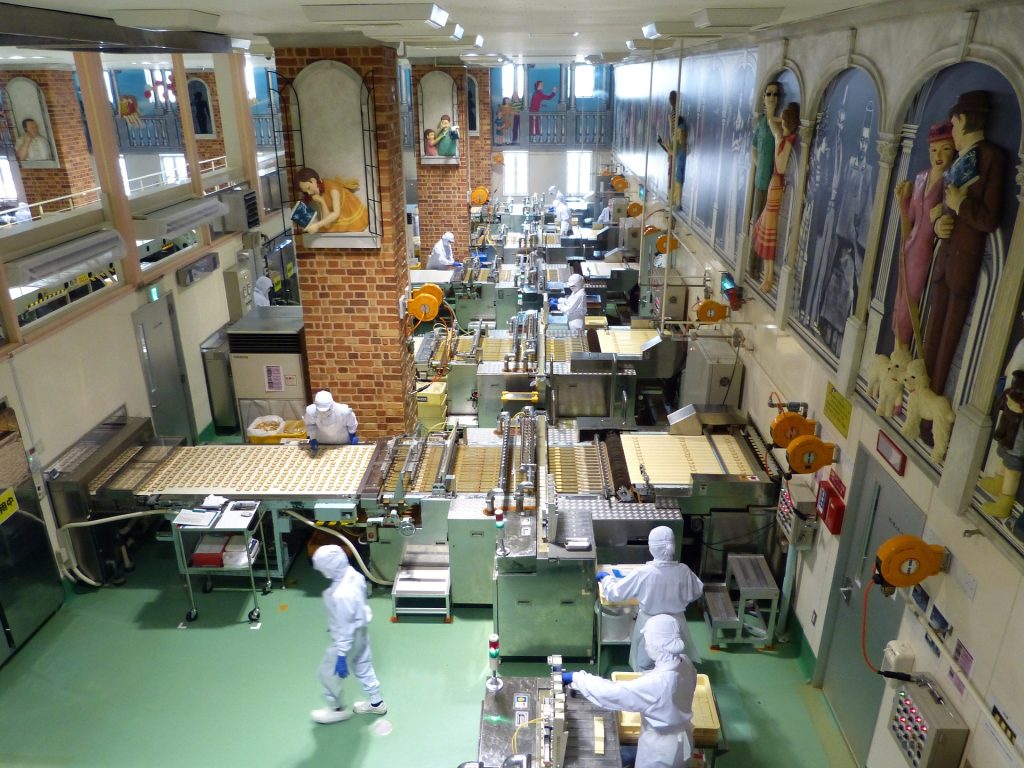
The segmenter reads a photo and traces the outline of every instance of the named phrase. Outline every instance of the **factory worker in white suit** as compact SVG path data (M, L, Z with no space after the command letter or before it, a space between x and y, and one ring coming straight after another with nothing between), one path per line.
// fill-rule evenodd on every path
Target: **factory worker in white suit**
M572 234L571 221L571 211L562 194L558 193L555 198L554 209L555 217L559 224L559 228L560 236L568 236Z
M675 560L675 544L673 531L666 526L657 526L650 532L648 544L653 560L619 578L615 575L602 571L597 574L605 599L611 602L624 602L635 597L639 603L639 611L631 638L630 667L638 672L652 668L655 660L646 653L641 633L645 623L654 614L668 614L676 619L690 659L695 663L700 663L701 657L690 635L685 615L686 607L702 595L703 583L688 566Z
M322 593L326 611L330 641L317 672L329 706L310 712L314 721L325 725L348 719L353 713L384 715L388 710L380 694L380 684L374 671L366 628L372 619L372 612L367 603L367 588L365 576L349 566L348 558L338 545L325 545L318 548L312 558L313 567L332 582ZM351 673L358 680L368 699L355 702L351 710L343 705L343 680Z
M586 296L584 289L584 278L578 274L574 274L569 277L567 284L571 290L570 296L557 299L557 308L566 315L569 328L573 330L583 330L585 323L584 319L587 313Z
M614 682L583 671L563 673L563 683L569 684L595 705L609 710L638 712L642 718L635 768L684 768L693 750L692 704L696 685L696 673L692 663L684 654L685 647L679 635L677 622L672 616L660 614L650 617L644 628L643 637L647 654L654 660L653 668L634 680Z
M357 428L358 422L353 410L346 404L336 403L329 392L321 390L316 395L313 403L306 407L304 419L311 453L315 456L320 443L337 445L358 444Z
M427 262L427 269L434 270L449 269L453 267L456 263L453 253L454 234L451 232L445 232L436 244L434 245Z
M254 306L258 307L271 305L269 294L273 286L272 279L262 274L256 281L254 286L253 299Z

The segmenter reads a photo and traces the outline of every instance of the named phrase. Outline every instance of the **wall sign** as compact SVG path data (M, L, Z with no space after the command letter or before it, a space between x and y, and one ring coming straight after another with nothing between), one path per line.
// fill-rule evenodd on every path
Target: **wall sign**
M877 451L893 469L899 476L903 476L906 464L906 454L896 446L893 440L886 435L882 430L879 430L876 446Z

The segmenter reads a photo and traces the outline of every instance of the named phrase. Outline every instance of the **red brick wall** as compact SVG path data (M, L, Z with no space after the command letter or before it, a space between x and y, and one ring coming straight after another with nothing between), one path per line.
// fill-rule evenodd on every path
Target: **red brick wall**
M24 77L34 81L42 89L49 114L53 134L52 139L61 168L48 169L20 167L19 171L28 204L93 189L97 186L83 121L70 70L15 70L0 72L0 85L6 86L9 80L16 77ZM96 192L74 198L74 204L78 206L99 200ZM63 202L44 207L49 212L65 210L70 204ZM45 133L48 129L42 124L39 129ZM16 135L21 132L19 125Z
M197 148L199 160L204 160L221 157L225 155L224 137L215 74L210 71L187 71L187 78L201 80L208 86L211 116L214 124L214 132L218 138L214 139L197 139Z
M470 232L468 192L477 186L490 187L491 130L489 70L481 68L449 68L413 64L412 71L414 122L414 145L418 163L417 174L418 205L422 261L424 265L434 245L445 231L451 231L456 236L455 249L456 258L465 258L468 254ZM421 77L438 68L452 77L456 84L458 116L456 120L460 130L460 165L424 165L419 163L422 130L418 107L418 84ZM467 127L466 80L467 71L475 76L478 84L478 100L477 113L480 136L469 136Z
M398 301L408 283L401 138L398 105L397 57L394 49L379 47L284 49L275 50L277 73L293 80L307 64L326 59L345 63L366 79L371 70L376 120L383 223L381 250L334 249L306 250L298 237L299 285L304 314L311 389L330 389L336 400L351 404L360 422L360 433L370 439L411 430L414 420L413 359L403 340L403 324L398 315ZM293 151L288 147L288 163L294 163ZM281 112L288 115L286 103Z

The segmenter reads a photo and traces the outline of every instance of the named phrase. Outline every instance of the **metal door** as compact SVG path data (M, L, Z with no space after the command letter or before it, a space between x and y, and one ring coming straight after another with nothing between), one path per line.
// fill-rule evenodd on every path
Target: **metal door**
M858 451L851 496L843 533L850 541L845 556L840 554L836 591L830 601L834 618L824 669L824 692L858 765L865 765L885 687L883 679L871 672L862 658L861 645L862 612L865 588L873 576L876 551L883 542L898 534L920 535L924 526L924 514L876 461L864 451ZM890 600L883 598L877 585L870 590L866 647L869 658L878 666L884 644L897 636L904 608L902 600Z
M154 430L157 435L172 436L184 436L191 445L197 442L195 420L177 325L172 294L166 294L158 300L136 310L132 315L136 338L148 392Z

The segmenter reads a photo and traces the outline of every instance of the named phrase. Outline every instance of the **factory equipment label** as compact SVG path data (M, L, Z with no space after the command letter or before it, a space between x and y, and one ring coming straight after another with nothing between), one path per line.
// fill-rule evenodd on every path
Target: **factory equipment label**
M281 365L264 365L265 379L265 392L284 392L284 375Z
M848 438L852 408L852 402L841 394L832 384L828 381L824 406L824 414L844 438Z
M13 489L9 488L3 491L0 495L0 525L4 522L18 510L18 506Z

